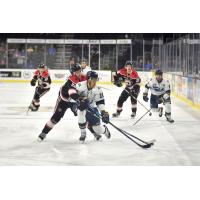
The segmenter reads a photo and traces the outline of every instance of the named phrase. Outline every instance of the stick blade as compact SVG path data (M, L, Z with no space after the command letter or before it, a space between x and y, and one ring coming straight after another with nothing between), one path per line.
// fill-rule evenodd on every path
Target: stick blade
M141 147L146 149L151 147L152 145L152 143L150 143L148 144L144 145Z
M154 145L155 140L153 140L147 144L142 146L144 148L149 148L153 145Z

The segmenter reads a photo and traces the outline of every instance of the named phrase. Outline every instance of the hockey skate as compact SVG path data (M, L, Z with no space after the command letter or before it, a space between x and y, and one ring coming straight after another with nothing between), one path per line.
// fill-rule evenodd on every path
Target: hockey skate
M100 134L94 133L93 134L96 140L100 140L102 136Z
M171 114L167 114L165 113L166 120L170 123L174 123L174 121L171 117Z
M81 135L79 139L81 142L84 142L86 138L86 132L81 132Z
M88 126L88 128L90 131L94 136L95 140L100 140L100 138L103 137L99 134L95 133L95 132L92 127L93 126Z
M39 111L38 110L39 106L37 106L37 107L32 104L29 106L29 109L33 112Z
M132 112L131 117L133 120L135 118L136 114L135 112Z
M163 107L159 107L158 109L159 117L162 117L163 113Z
M42 132L38 137L38 141L43 141L46 137L46 133Z
M104 133L108 140L109 139L111 138L111 134L109 130L106 125L102 125L105 127L105 132Z
M121 114L118 112L114 113L112 115L113 118L116 118Z

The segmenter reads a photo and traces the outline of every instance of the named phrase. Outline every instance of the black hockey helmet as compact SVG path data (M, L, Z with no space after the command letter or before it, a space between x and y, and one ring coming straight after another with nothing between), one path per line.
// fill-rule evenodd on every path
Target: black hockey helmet
M126 61L125 66L129 65L133 66L133 62L131 61Z
M45 69L46 68L45 64L39 64L38 67L40 69Z
M86 76L88 80L94 79L98 79L98 73L94 71L88 71Z
M155 71L155 75L163 75L163 74L162 70L158 69Z
M78 63L77 63L73 65L70 70L71 74L72 74L77 71L81 70L81 65Z

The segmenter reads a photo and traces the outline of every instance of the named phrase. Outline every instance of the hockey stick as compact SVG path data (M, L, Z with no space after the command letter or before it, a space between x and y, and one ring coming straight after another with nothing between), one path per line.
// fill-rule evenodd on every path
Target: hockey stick
M129 133L124 130L121 129L121 131L122 131L126 134L132 137L137 139L142 142L146 144L149 144L153 145L155 141L156 143L156 140L154 139L147 142L142 140L139 138L138 138L135 136ZM151 143L152 143L153 144L151 144Z
M136 98L125 88L123 89L133 98L142 106L148 111L149 111L149 116L153 115L152 114L149 109Z
M133 142L142 148L149 148L154 144L154 140L153 140L150 142L146 142L131 134L126 132L126 131L123 130L114 125L113 123L109 122L107 122L115 128L121 133ZM144 143L144 145L140 144L131 138L132 137Z
M137 145L141 147L142 148L149 148L154 144L153 142L155 141L151 141L150 143L144 141L129 133L128 133L125 131L119 128L112 123L111 122L107 122L116 129L126 137L136 144ZM92 107L88 106L89 109L86 110L89 112L99 119L101 119L101 118L98 113L95 112ZM134 138L144 143L144 145L141 144L134 140L133 138Z
M145 112L133 125L133 126L137 124L147 113L149 113L152 108L151 108Z

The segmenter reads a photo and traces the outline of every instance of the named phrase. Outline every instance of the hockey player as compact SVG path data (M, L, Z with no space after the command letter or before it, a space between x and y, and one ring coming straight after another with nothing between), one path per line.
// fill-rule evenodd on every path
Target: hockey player
M148 91L150 88L151 94L150 101L150 105L153 111L159 112L159 117L162 117L163 109L163 107L158 107L159 103L160 105L162 102L165 107L165 116L167 121L171 123L175 122L174 121L171 117L171 100L170 95L171 91L170 88L170 84L168 80L164 80L163 77L163 73L162 71L158 69L155 73L155 78L152 78L145 86L145 90L143 94L143 100L147 102L148 102L149 98L148 97Z
M94 71L88 71L86 77L87 75L87 81L85 81L81 82L76 85L77 92L78 91L80 103L79 107L78 116L78 122L81 133L81 135L79 139L80 141L84 141L86 137L86 126L87 126L89 130L93 133L97 140L101 138L101 134L105 134L106 137L110 139L111 135L106 125L102 125L98 116L101 116L102 120L105 124L109 122L109 114L105 109L105 102L103 94L101 88L96 86L96 82L98 81L98 74Z
M30 110L33 111L37 111L39 109L40 105L40 98L46 93L50 90L51 79L47 68L44 64L40 64L35 72L33 77L30 83L31 83L31 86L35 86L37 81L38 81L38 84L35 90L34 96L30 106L29 107Z
M78 82L86 80L86 76L82 75L81 70L81 66L78 64L74 64L76 65L72 66L72 73L74 73L70 76L69 77L65 84L61 87L59 92L58 97L55 108L54 107L54 112L51 118L46 124L42 131L42 132L39 136L39 140L43 140L49 132L61 119L64 115L67 109L70 108L74 115L75 116L77 116L78 105L77 100L78 102L78 96L76 88L76 85Z
M88 71L91 71L91 68L88 66L86 61L84 59L81 64L82 73L85 75L86 75Z
M137 98L139 94L140 90L140 84L141 80L137 72L133 69L132 64L131 62L127 62L124 68L123 68L116 72L116 74L114 77L114 84L119 87L123 86L122 85L122 82L125 82L125 88L122 92L118 100L117 105L117 109L116 113L113 113L113 117L118 117L122 111L123 104L128 98L130 95L131 102L131 106L132 112L131 116L133 119L136 115L137 107Z

